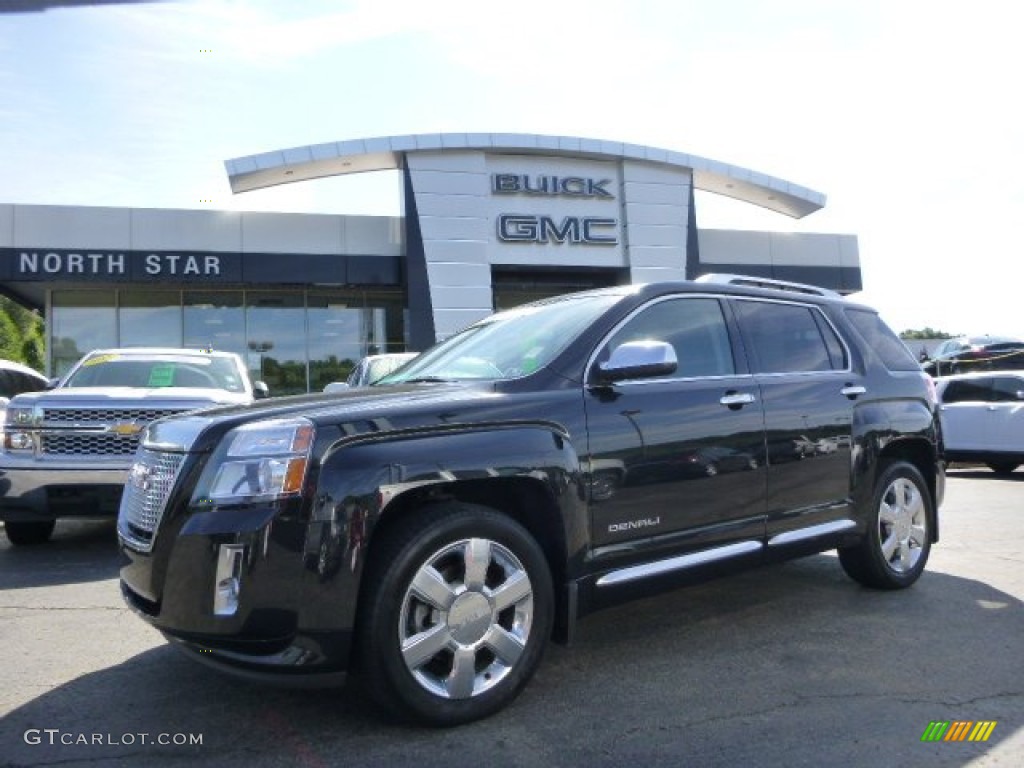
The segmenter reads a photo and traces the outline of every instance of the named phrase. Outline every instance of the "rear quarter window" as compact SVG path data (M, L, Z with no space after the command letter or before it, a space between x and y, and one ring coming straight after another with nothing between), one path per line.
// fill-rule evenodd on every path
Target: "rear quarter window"
M852 309L845 309L845 315L857 332L879 357L887 369L894 371L920 371L921 367L907 347L899 338L884 322L877 313L868 310Z

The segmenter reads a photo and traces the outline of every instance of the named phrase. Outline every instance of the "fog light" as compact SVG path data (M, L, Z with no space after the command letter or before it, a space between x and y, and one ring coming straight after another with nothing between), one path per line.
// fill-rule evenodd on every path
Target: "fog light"
M216 573L214 597L214 614L220 616L227 616L234 615L237 611L240 592L240 578L245 546L241 544L220 545Z

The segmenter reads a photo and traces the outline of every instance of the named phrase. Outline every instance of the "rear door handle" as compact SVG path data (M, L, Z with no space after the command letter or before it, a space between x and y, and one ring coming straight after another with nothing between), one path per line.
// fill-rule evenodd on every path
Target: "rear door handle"
M847 385L841 389L841 394L851 399L854 399L859 396L866 394L867 390L864 386L856 385Z

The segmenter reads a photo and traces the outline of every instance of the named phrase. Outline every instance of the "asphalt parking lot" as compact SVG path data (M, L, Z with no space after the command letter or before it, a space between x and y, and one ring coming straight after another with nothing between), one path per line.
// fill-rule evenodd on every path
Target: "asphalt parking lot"
M446 731L390 724L351 691L286 691L229 680L181 656L122 605L117 585L117 556L113 523L62 523L49 546L16 550L0 542L0 765L181 765L199 762L220 766L542 766L871 765L1024 765L1024 468L1003 480L986 470L953 469L942 514L942 541L933 549L928 571L913 589L897 593L871 593L845 578L833 555L822 555L733 577L600 613L582 621L574 647L550 646L539 673L513 706L490 720ZM926 727L933 721L996 721L988 742L921 742Z

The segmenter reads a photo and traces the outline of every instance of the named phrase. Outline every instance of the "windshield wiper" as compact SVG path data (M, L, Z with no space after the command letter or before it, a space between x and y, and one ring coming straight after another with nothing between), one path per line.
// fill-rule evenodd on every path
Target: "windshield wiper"
M436 376L423 376L399 381L394 383L410 384L415 383L447 383L455 380Z

